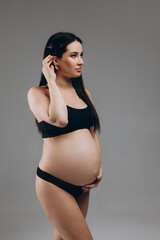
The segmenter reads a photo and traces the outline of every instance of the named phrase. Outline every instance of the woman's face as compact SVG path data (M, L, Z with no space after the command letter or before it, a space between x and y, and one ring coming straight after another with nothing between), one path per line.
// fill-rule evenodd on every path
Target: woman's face
M77 68L82 68L83 64L84 64L83 57L83 52L81 43L77 42L79 41L75 41L71 43L67 46L67 51L63 54L61 59L58 59L58 63L60 66L58 72L59 73L68 77L78 77L81 75L81 71L83 70L77 70Z

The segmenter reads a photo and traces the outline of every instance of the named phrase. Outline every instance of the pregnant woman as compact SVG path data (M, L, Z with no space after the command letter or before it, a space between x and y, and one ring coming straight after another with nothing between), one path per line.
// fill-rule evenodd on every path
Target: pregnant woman
M87 213L89 202L90 189L98 186L102 176L101 149L96 130L100 131L100 124L98 115L95 109L90 91L84 87L82 76L83 59L82 40L72 33L66 32L59 32L54 34L49 38L45 47L42 64L43 64L39 86L31 87L28 92L28 100L29 106L35 118L35 122L43 139L43 147L42 156L38 165L35 184L36 194L39 201L46 215L54 226L55 230L53 236L53 240L92 240L93 238L85 220Z

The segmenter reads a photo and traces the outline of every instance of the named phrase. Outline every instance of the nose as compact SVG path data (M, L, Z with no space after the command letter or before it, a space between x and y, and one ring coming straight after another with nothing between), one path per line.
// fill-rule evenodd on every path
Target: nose
M83 57L80 57L78 63L79 64L82 66L83 66L84 62L82 58Z

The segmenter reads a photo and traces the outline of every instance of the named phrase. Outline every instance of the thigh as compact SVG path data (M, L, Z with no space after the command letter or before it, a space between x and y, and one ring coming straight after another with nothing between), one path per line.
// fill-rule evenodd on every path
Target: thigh
M83 192L81 196L77 199L77 204L78 202L79 208L80 208L82 213L85 218L86 218L89 204L90 191L86 191L88 192Z
M44 180L36 176L36 193L39 201L45 213L49 219L53 224L62 237L63 239L68 240L76 239L77 240L93 240L92 236L80 208L77 203L76 199L69 193L55 185Z
M82 194L77 200L78 205L81 210L82 213L83 215L85 219L87 214L89 202L90 191L86 191L88 192L83 192ZM53 240L55 239L58 240L63 240L63 239L57 229L55 229L53 236Z

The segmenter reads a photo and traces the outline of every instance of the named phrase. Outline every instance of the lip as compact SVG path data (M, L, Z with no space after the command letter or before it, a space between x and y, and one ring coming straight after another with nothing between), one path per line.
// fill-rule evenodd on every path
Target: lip
M81 71L83 69L81 68L77 68L75 69Z

